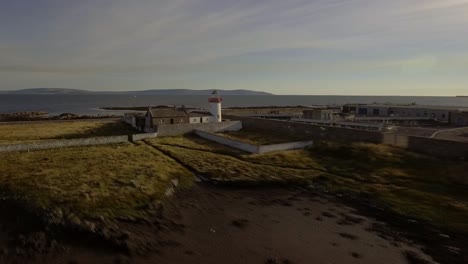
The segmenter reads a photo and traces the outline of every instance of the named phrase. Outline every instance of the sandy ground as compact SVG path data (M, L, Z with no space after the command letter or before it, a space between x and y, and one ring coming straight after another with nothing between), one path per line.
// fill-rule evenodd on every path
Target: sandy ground
M194 263L283 263L408 263L408 251L413 258L420 258L432 262L418 247L402 239L384 236L375 230L383 224L358 214L354 209L330 201L323 197L314 196L297 190L273 189L227 189L198 184L191 189L179 192L168 202L163 213L163 220L158 220L155 228L148 228L138 231L154 238L156 246L150 254L129 256L103 250L96 247L68 246L64 253L54 257L40 256L32 259L10 258L0 258L0 262L35 263ZM6 235L0 231L0 237Z

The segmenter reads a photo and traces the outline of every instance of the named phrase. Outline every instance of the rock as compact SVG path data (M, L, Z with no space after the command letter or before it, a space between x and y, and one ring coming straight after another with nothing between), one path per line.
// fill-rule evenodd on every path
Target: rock
M46 219L46 220L49 224L53 224L57 225L62 223L64 215L62 210L58 208L55 208L47 214Z
M97 232L96 231L96 224L89 221L84 221L83 224L84 228L90 232L93 233Z
M445 234L439 234L439 237L447 239L451 238L450 237L450 236Z
M138 188L138 184L135 180L131 180L129 184L129 186L133 187L134 188Z
M174 188L172 186L170 187L167 189L166 188L165 195L165 196L169 197L167 196L172 196L174 192Z
M172 179L171 182L173 186L174 187L178 187L179 183L179 180L177 179Z
M460 253L460 248L452 246L445 246L449 252L450 252L455 255L459 255Z

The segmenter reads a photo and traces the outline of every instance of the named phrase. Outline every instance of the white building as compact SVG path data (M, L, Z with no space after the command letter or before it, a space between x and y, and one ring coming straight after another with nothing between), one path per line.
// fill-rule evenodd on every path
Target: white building
M190 124L205 123L213 122L214 117L213 117L211 113L198 111L192 111L194 112L189 112L189 122Z
M210 104L210 113L211 113L213 117L212 122L222 122L222 118L221 107L222 99L219 94L217 90L214 90L208 100Z

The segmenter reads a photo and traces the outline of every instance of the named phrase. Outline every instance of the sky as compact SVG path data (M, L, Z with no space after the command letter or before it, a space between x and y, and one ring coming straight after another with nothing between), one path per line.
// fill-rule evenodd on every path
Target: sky
M248 89L281 94L316 95L389 95L450 96L468 93L468 0L208 0L1 0L0 5L0 90L6 90L41 87L82 89L106 91L157 89Z

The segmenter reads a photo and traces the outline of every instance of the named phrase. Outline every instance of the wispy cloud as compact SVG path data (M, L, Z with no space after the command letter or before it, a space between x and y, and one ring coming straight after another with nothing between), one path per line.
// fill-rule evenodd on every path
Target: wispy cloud
M277 79L284 75L285 84L289 76L295 76L298 87L305 87L311 84L327 86L327 82L335 82L339 78L346 87L350 82L365 83L367 78L387 83L390 78L397 83L400 77L396 73L407 74L412 72L433 74L419 82L432 82L436 71L463 73L453 58L468 52L468 0L396 0L392 1L288 0L251 1L187 0L136 1L115 0L62 2L51 0L43 0L31 5L29 9L21 8L19 1L8 1L0 3L0 31L7 32L0 37L0 77L13 73L2 89L26 86L36 86L35 82L41 74L48 75L48 83L66 86L63 80L83 84L75 79L88 79L89 90L106 83L120 90L115 75L130 77L137 87L149 85L153 88L163 85L184 88L211 86L210 80L216 80L216 85L228 87L235 85L255 89L259 83L268 84L277 91L287 87ZM460 77L452 80L454 86L468 84L468 80ZM317 82L316 76L329 76ZM243 82L241 74L248 77Z

